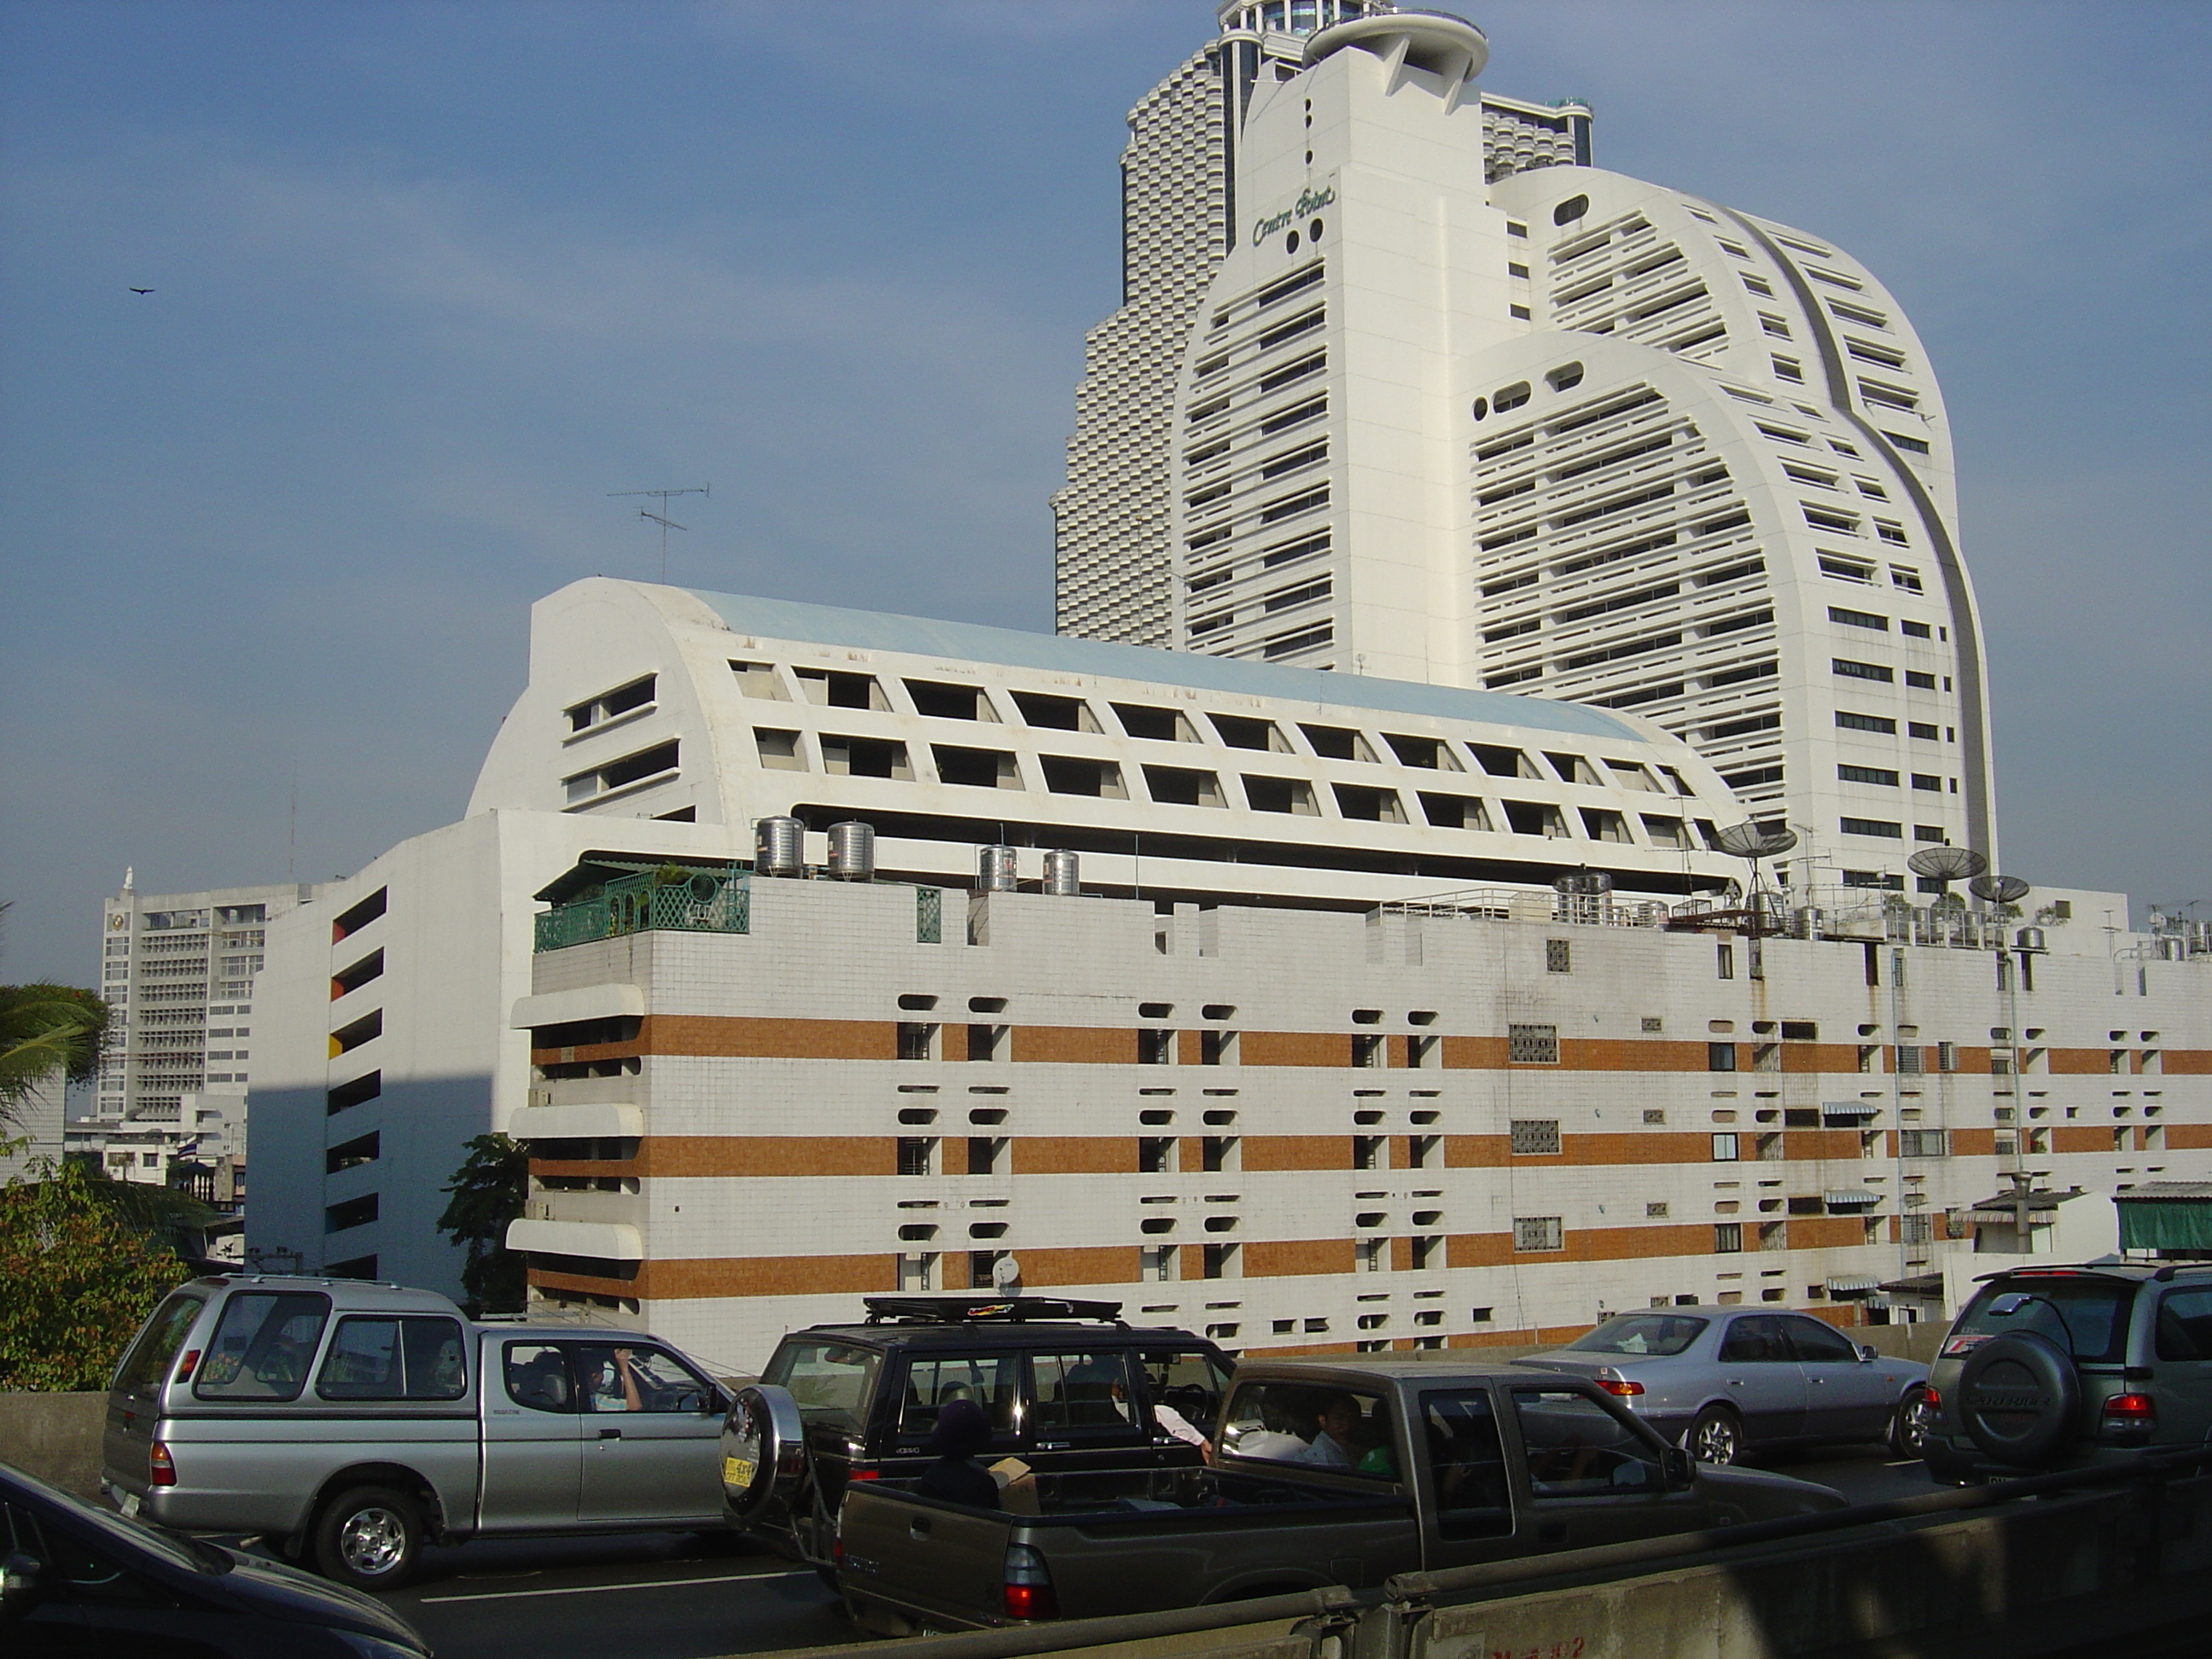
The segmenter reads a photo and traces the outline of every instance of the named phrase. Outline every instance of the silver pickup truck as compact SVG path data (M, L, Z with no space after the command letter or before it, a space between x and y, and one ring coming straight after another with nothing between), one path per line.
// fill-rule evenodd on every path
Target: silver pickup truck
M1006 1486L996 1511L952 1504L877 1483L848 1490L839 1521L839 1585L862 1627L890 1635L1160 1610L1337 1584L1375 1586L1394 1574L1605 1544L1844 1507L1832 1490L1766 1473L1695 1464L1588 1380L1504 1367L1457 1367L1409 1358L1355 1363L1247 1362L1237 1369L1206 1468L1106 1470L1032 1477Z
M471 1324L448 1299L428 1291L342 1279L243 1276L204 1278L179 1287L157 1307L120 1361L110 1390L103 1445L103 1486L118 1509L183 1532L258 1534L279 1554L355 1586L385 1590L407 1579L423 1542L565 1533L727 1528L717 1440L728 1396L695 1362L646 1334L567 1325Z

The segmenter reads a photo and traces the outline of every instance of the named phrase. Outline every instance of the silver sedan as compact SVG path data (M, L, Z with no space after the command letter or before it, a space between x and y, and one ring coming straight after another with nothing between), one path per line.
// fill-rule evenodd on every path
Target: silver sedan
M1929 1367L1856 1345L1827 1323L1801 1314L1700 1306L1619 1314L1563 1349L1517 1360L1520 1366L1588 1376L1701 1462L1726 1464L1754 1449L1793 1444L1886 1441L1899 1457L1918 1456L1924 1431L1922 1406Z

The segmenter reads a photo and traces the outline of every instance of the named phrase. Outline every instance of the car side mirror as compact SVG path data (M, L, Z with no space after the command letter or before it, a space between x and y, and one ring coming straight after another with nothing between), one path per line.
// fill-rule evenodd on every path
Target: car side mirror
M1694 1468L1690 1455L1683 1447L1669 1446L1665 1449L1663 1455L1663 1469L1666 1486L1668 1490L1686 1490L1694 1483Z
M1880 1356L1876 1348L1870 1345L1861 1344L1857 1348L1857 1356L1861 1363L1870 1363L1877 1359Z
M44 1595L45 1564L36 1556L20 1551L9 1553L0 1564L0 1613L12 1618L27 1613Z

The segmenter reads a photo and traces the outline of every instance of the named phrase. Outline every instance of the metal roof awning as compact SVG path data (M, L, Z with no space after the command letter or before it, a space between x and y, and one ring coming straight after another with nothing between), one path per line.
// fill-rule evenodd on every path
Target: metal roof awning
M2170 1250L2212 1253L2212 1182L2162 1182L2145 1183L2113 1194L2118 1215L2120 1247L2124 1250Z
M1826 1205L1830 1209L1869 1207L1880 1204L1881 1195L1870 1190L1863 1189L1830 1190L1824 1194Z
M1871 1120L1881 1113L1880 1102L1854 1101L1821 1102L1820 1111L1825 1122L1864 1122Z
M1877 1288L1889 1294L1923 1297L1941 1297L1944 1287L1943 1276L1940 1273L1922 1273L1881 1283Z
M1826 1289L1831 1296L1844 1296L1862 1294L1881 1288L1881 1281L1875 1275L1833 1275L1826 1279Z

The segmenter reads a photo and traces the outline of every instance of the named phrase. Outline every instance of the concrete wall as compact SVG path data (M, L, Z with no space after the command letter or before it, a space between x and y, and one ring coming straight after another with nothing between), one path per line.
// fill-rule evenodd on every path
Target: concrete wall
M0 1459L33 1476L82 1497L98 1495L100 1469L100 1444L107 1395L104 1393L0 1393Z

